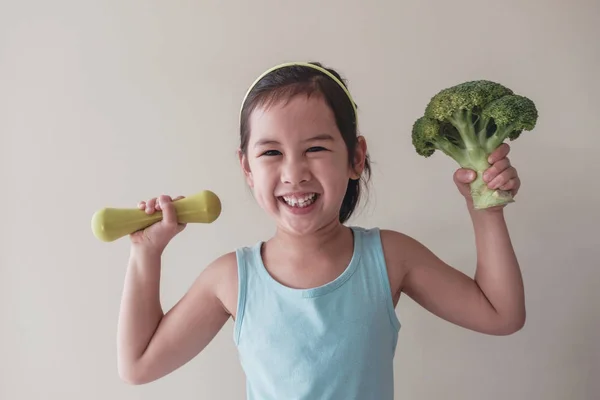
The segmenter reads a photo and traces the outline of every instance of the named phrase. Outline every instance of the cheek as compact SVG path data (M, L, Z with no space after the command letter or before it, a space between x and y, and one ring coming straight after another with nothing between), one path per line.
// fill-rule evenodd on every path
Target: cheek
M262 191L268 190L272 190L277 181L277 168L273 165L269 165L266 163L257 162L251 165L253 171L252 176L255 190Z
M320 176L320 180L336 193L341 193L342 197L344 195L347 187L349 176L349 169L345 159L332 159L317 166L317 171L322 171L317 175Z

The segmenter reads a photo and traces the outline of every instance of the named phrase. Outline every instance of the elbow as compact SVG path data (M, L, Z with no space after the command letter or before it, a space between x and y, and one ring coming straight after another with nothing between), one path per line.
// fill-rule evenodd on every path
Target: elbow
M520 331L524 326L524 322L522 323L515 323L507 324L502 327L498 330L496 334L499 336L507 336L512 335Z
M507 319L503 320L502 319L500 324L496 328L494 333L499 336L508 336L516 333L523 329L526 322L526 318L525 313L521 313L523 314Z
M151 382L142 371L140 367L134 363L130 364L119 363L118 368L118 374L120 379L125 383L131 385L141 385Z
M143 379L137 374L134 371L128 370L119 369L118 373L121 380L123 382L129 385L139 385L143 384Z

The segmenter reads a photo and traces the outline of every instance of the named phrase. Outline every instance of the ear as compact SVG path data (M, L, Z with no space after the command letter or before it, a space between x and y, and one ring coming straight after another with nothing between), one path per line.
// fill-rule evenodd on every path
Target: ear
M248 160L247 156L244 154L240 148L238 148L237 153L238 153L238 157L242 171L243 172L246 179L248 185L252 188L253 188L253 179Z
M350 178L354 180L359 180L365 167L366 158L367 152L367 148L366 139L362 136L358 136L354 154L354 168L351 169L351 173Z

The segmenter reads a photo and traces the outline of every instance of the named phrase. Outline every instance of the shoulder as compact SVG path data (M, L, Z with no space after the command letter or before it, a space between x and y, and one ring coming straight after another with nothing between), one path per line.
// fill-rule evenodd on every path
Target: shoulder
M407 276L417 265L434 255L420 242L407 234L390 229L379 228L383 253L389 278L390 284L394 293L402 291Z
M411 259L426 249L423 244L414 238L404 233L388 229L380 229L380 233L382 244L386 257L396 264L401 264L408 266Z
M232 251L219 256L207 265L200 275L200 280L211 289L214 295L220 302L225 310L234 317L236 313L238 280L238 275L237 256L236 251Z
M208 274L212 277L221 280L224 278L229 277L237 276L237 256L235 251L231 251L220 256L215 259L210 263L209 263L204 272Z

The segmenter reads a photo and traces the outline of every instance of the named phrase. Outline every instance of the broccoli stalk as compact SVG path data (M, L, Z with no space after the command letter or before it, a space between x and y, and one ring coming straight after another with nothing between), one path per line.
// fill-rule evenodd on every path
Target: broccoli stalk
M511 90L495 82L480 80L467 82L442 90L432 97L425 110L424 115L416 120L412 129L412 142L418 154L424 157L430 157L437 149L455 160L461 167L474 170L477 174L476 178L469 186L475 209L483 209L515 202L509 191L489 189L482 177L486 169L490 167L488 156L507 139L516 140L524 130L532 130L537 122L538 114L535 104L529 99L516 94Z

